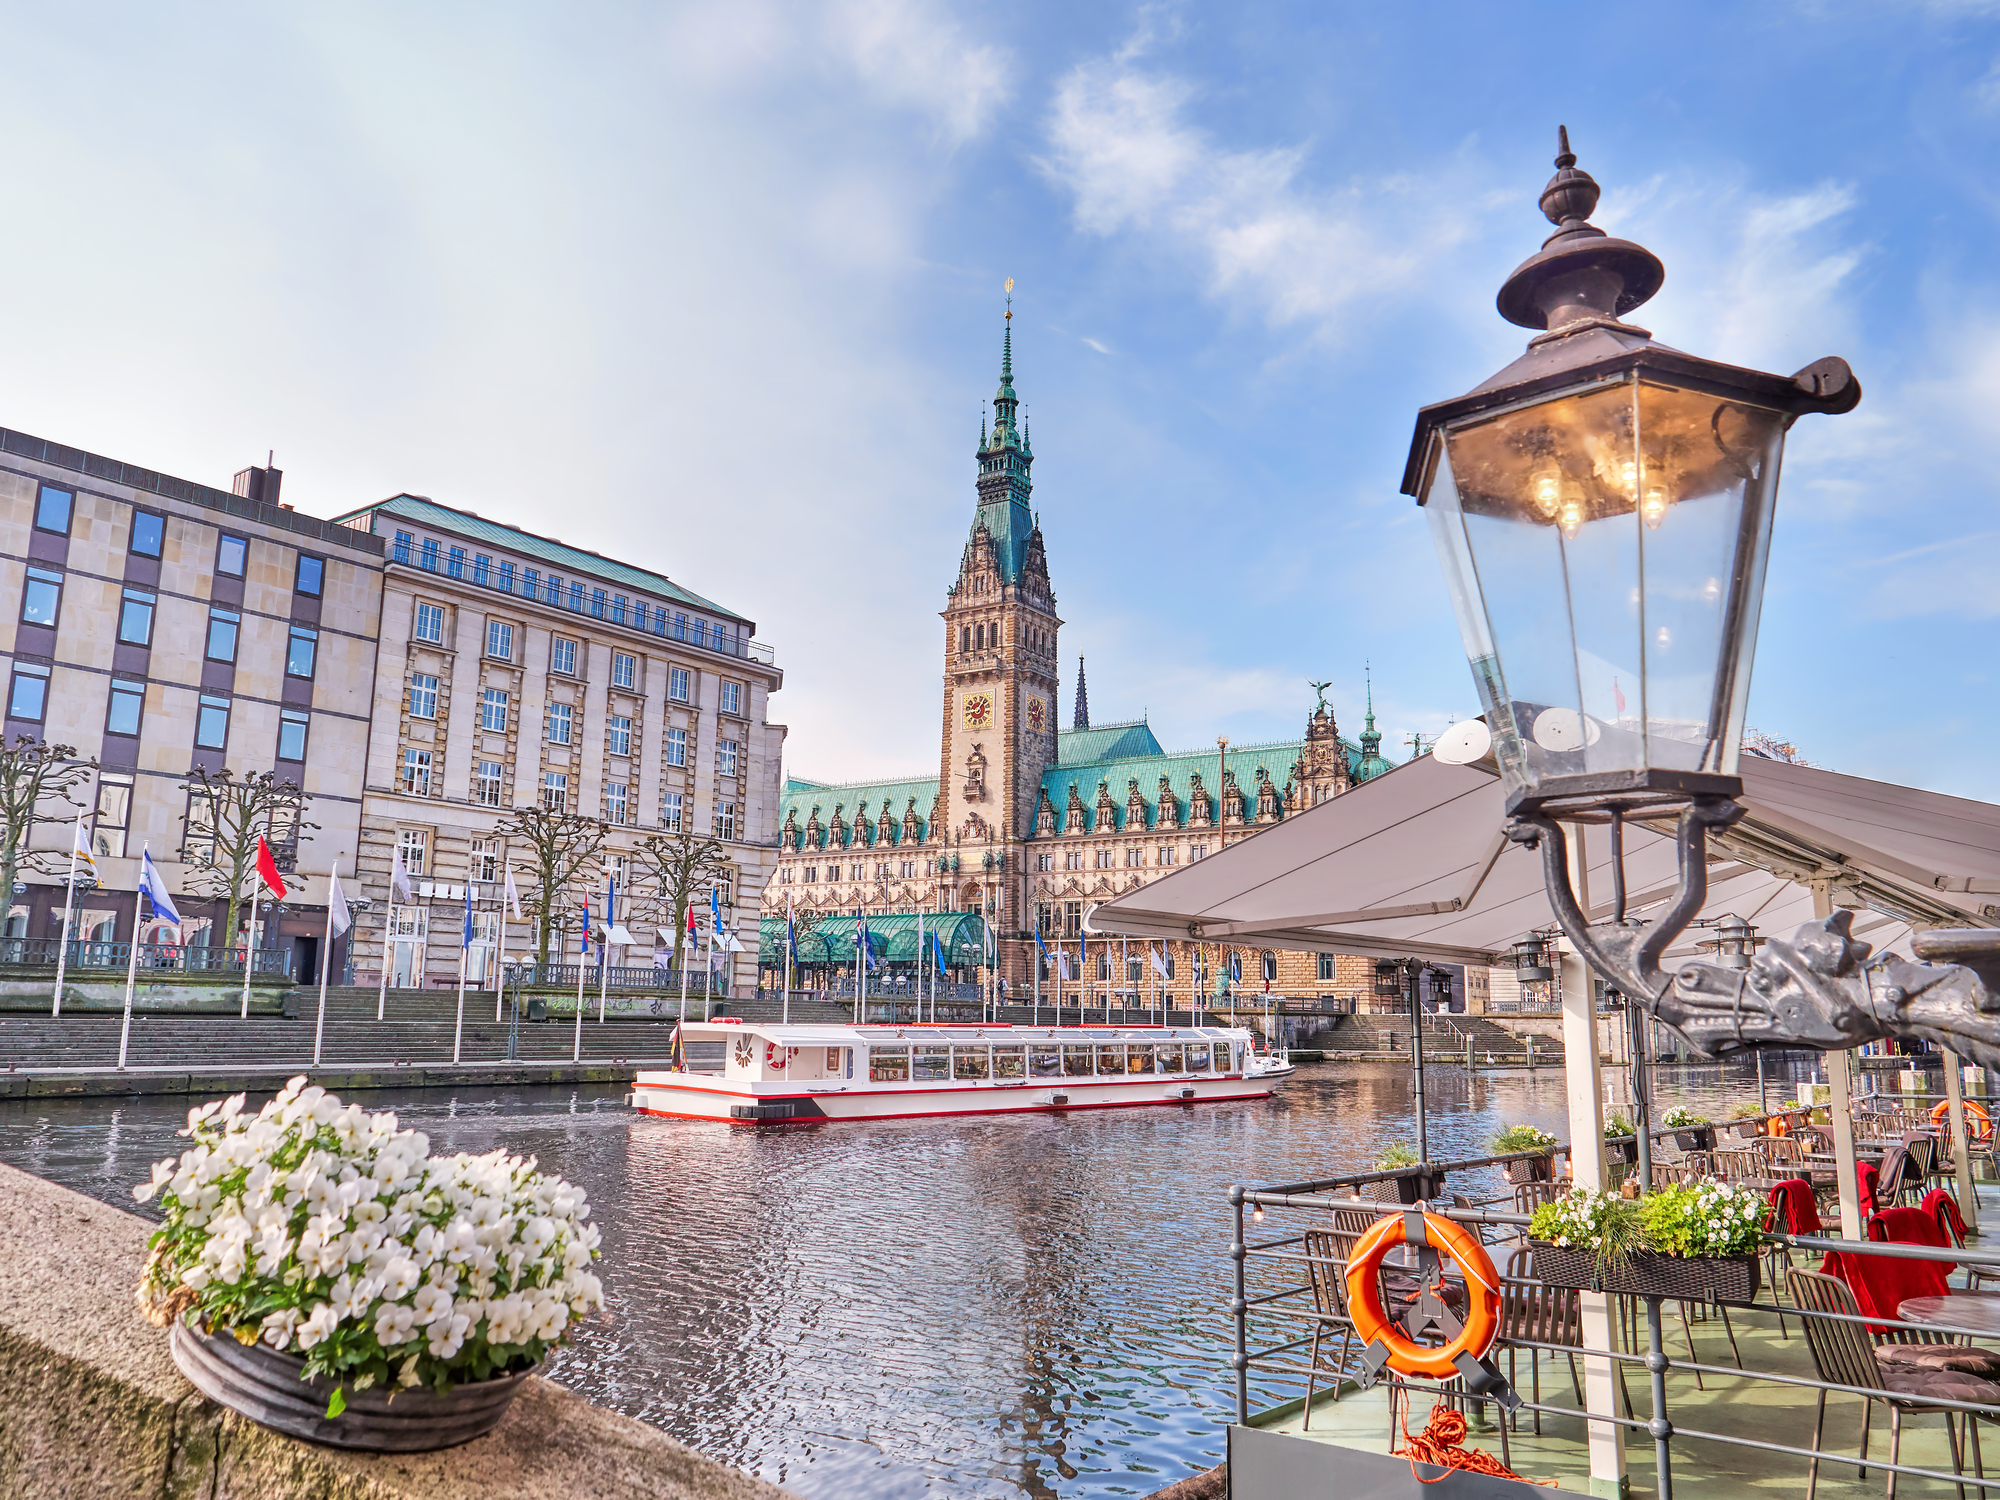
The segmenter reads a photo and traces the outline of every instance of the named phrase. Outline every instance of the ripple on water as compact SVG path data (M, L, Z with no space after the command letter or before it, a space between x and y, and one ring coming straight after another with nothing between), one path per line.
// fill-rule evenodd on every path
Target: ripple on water
M1229 1376L1229 1183L1299 1180L1369 1167L1386 1143L1416 1137L1406 1070L1373 1065L1305 1068L1275 1100L1239 1105L1092 1112L1067 1119L933 1120L759 1131L631 1116L620 1089L508 1089L486 1098L366 1096L431 1135L434 1149L525 1153L587 1187L605 1236L607 1308L553 1364L556 1379L708 1453L817 1500L918 1496L1138 1496L1220 1461L1235 1398ZM30 1101L0 1105L0 1159L125 1207L150 1162L175 1151L184 1107L157 1101ZM1558 1071L1475 1075L1441 1066L1428 1079L1432 1156L1477 1156L1502 1124L1534 1123L1566 1134L1563 1079ZM1661 1099L1715 1112L1744 1093L1713 1069L1663 1071ZM1463 1189L1497 1192L1498 1178Z

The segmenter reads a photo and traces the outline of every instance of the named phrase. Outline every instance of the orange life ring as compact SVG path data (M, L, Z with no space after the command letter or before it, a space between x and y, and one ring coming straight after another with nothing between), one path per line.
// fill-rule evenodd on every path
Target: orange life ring
M1993 1135L1993 1125L1988 1112L1979 1104L1969 1099L1962 1103L1968 1120L1976 1119L1979 1127L1972 1138L1981 1143L1989 1141ZM1949 1107L1949 1101L1942 1101L1934 1106L1930 1117L1934 1126L1943 1126Z
M1464 1227L1439 1215L1424 1213L1421 1219L1425 1241L1454 1259L1464 1273L1468 1305L1458 1336L1442 1347L1423 1347L1412 1341L1382 1307L1378 1272L1387 1250L1406 1241L1407 1214L1384 1215L1356 1241L1346 1271L1347 1296L1355 1330L1365 1347L1380 1343L1387 1351L1386 1364L1403 1374L1446 1380L1463 1374L1456 1361L1465 1353L1482 1360L1494 1342L1499 1322L1500 1276L1478 1239Z

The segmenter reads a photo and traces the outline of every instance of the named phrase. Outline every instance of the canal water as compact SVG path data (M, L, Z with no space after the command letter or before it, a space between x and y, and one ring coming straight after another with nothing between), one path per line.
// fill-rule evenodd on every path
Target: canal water
M513 1150L586 1186L603 1231L607 1308L553 1364L553 1378L715 1457L817 1500L929 1496L1140 1497L1221 1460L1232 1412L1228 1184L1292 1181L1369 1168L1390 1142L1416 1142L1408 1069L1373 1063L1306 1065L1274 1099L1237 1105L1132 1109L980 1121L918 1120L760 1131L632 1116L621 1089L519 1088L476 1098L442 1092L361 1097L431 1135L434 1152ZM0 1159L125 1208L152 1161L176 1152L187 1101L87 1100L0 1103ZM1431 1155L1438 1160L1484 1155L1499 1127L1528 1122L1567 1135L1561 1071L1427 1069ZM1748 1069L1661 1069L1660 1108L1683 1102L1718 1119L1757 1093ZM1497 1174L1451 1184L1483 1197L1502 1189Z

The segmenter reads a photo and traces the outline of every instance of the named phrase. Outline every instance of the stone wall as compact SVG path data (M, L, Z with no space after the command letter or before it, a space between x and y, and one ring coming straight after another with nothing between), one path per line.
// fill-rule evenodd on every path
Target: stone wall
M10 1168L0 1169L0 1355L0 1493L12 1497L142 1497L146 1500L461 1500L526 1500L530 1497L671 1497L676 1500L782 1500L789 1493L702 1457L644 1424L594 1406L550 1382L534 1380L497 1431L462 1447L431 1455L369 1456L312 1446L258 1428L200 1396L171 1364L166 1334L144 1323L133 1300L149 1228L144 1220Z

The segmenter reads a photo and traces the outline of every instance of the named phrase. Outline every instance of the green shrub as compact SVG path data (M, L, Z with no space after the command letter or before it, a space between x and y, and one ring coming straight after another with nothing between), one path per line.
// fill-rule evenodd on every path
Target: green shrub
M1640 1200L1641 1226L1647 1247L1662 1255L1683 1257L1748 1255L1756 1253L1768 1203L1761 1194L1712 1182L1692 1182L1661 1189Z
M1667 1112L1662 1121L1663 1126L1670 1129L1689 1129L1709 1126L1713 1123L1708 1118L1697 1114L1684 1105L1675 1107Z
M1604 1121L1604 1135L1607 1140L1623 1137L1629 1137L1635 1135L1635 1128L1632 1122L1620 1113L1614 1113Z
M1582 1187L1537 1207L1531 1219L1530 1237L1563 1246L1593 1249L1599 1268L1622 1262L1633 1250L1645 1248L1641 1235L1639 1203Z
M1758 1105L1746 1102L1737 1104L1732 1109L1729 1117L1733 1120L1741 1120L1761 1117L1767 1112Z
M1376 1169L1385 1171L1420 1165L1420 1158L1414 1148L1405 1142L1395 1142L1385 1147L1376 1162Z
M1534 1151L1552 1151L1560 1144L1556 1136L1531 1125L1506 1126L1493 1140L1492 1147L1494 1154L1503 1155Z

